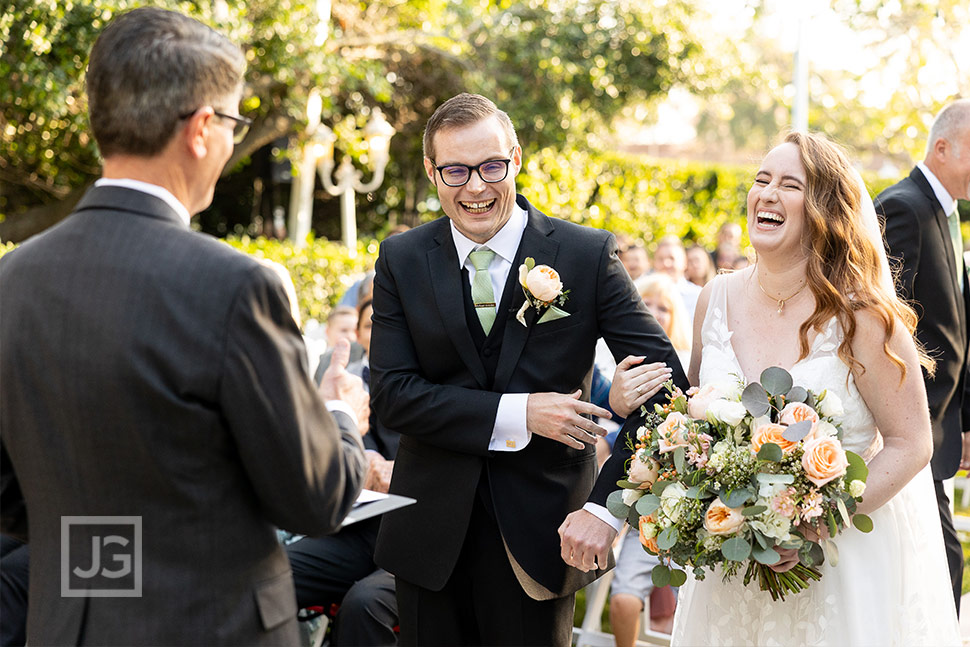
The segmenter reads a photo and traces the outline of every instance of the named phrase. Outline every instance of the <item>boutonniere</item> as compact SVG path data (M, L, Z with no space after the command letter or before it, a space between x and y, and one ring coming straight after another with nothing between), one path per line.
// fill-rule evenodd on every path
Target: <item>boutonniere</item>
M557 307L564 305L568 297L569 290L564 290L558 272L548 265L535 265L534 258L528 257L519 268L519 282L522 287L526 300L516 314L516 318L523 326L527 326L524 316L530 306L535 308L538 313L545 309L545 311L538 320L538 324L570 316L571 314Z

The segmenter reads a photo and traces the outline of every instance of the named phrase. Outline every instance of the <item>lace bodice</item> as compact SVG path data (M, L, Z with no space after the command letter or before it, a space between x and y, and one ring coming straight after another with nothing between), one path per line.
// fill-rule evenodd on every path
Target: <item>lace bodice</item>
M846 449L859 454L868 462L881 447L882 442L869 409L859 393L849 368L837 353L841 338L841 328L834 316L813 341L807 356L788 369L796 384L817 393L827 389L839 397L846 412L841 418L843 433L843 444ZM723 381L725 376L733 374L744 377L731 341L734 332L728 328L727 309L727 275L717 275L713 281L709 305L702 327L702 357L700 369L700 385L715 381Z

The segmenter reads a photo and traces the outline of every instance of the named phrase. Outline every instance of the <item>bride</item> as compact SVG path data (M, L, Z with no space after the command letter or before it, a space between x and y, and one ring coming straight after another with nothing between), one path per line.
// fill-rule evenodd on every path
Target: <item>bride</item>
M740 576L727 583L715 572L702 581L691 579L681 587L671 645L900 645L960 645L929 464L932 449L931 428L920 364L932 371L932 361L918 351L913 338L915 313L895 296L873 206L858 175L840 148L817 134L792 133L763 159L747 198L747 231L759 258L756 266L718 276L706 286L698 301L689 378L700 385L734 374L755 382L766 367L780 366L790 371L796 384L820 393L824 388L837 394L844 405L844 446L866 459L870 472L860 512L870 515L876 529L866 535L851 527L837 537L838 563L825 562L821 580L777 603L753 584L745 587ZM617 400L632 386L627 375L614 380ZM786 571L797 563L797 554L789 553L773 568Z

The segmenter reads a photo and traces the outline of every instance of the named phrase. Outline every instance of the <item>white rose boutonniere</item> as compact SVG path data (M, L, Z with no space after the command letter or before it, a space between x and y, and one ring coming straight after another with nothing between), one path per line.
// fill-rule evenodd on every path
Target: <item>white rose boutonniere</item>
M558 272L548 265L535 265L535 260L529 256L519 268L519 282L522 287L526 300L515 317L523 326L527 326L525 319L525 314L531 306L539 313L545 308L537 323L542 323L569 316L571 314L557 307L564 305L568 297L569 290L564 290Z

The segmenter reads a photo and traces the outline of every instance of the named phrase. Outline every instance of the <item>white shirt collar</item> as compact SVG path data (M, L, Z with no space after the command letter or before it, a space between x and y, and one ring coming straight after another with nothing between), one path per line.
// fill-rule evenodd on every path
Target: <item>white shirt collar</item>
M119 179L113 178L100 178L95 183L95 187L110 186L114 186L121 187L143 192L157 197L162 200L172 208L177 213L187 226L189 226L191 216L188 210L173 194L163 187L137 180L126 178Z
M509 263L513 263L528 219L526 210L515 204L509 219L497 233L484 244L496 253L500 257ZM464 267L469 254L481 245L463 235L451 220L450 226L459 261L459 267Z
M957 200L952 198L940 181L924 163L921 161L916 165L924 175L931 186L938 201L944 210L944 214L948 216L957 209Z

